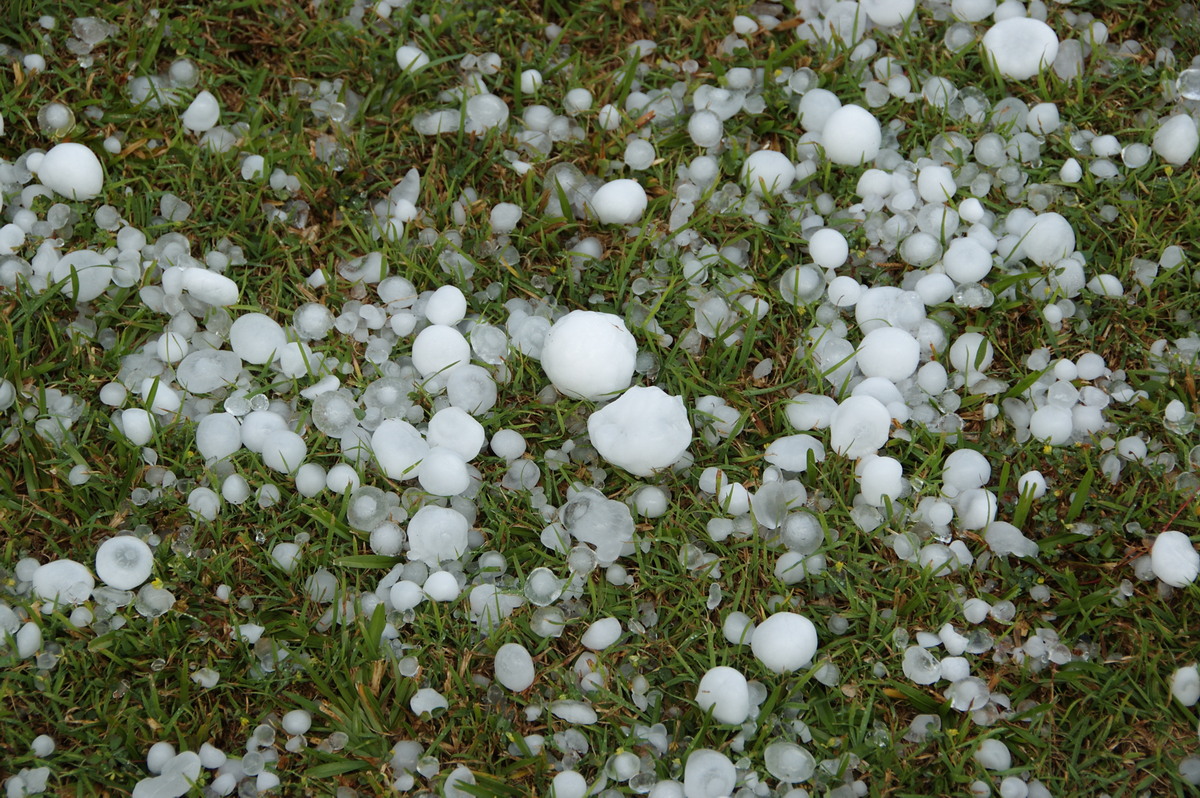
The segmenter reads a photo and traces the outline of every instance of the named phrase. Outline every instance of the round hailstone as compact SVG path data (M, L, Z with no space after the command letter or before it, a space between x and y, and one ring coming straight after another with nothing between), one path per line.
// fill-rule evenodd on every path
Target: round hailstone
M395 57L399 67L404 71L410 73L415 72L430 64L430 57L419 48L411 45L402 45L396 51Z
M1059 41L1052 28L1044 22L1027 17L1013 17L1001 21L992 26L983 37L982 44L987 59L994 64L1001 76L1014 80L1026 80L1033 77L1053 63L1058 53Z
M78 605L88 600L95 585L95 579L85 566L73 560L67 559L60 559L39 566L33 573L31 584L34 595L45 602Z
M776 673L792 672L811 663L818 646L818 640L814 625L804 616L789 612L777 612L756 627L750 641L753 654L766 668Z
M963 237L952 240L943 255L943 265L948 276L959 284L976 283L983 279L991 271L993 263L991 254L974 239Z
M909 333L897 327L881 327L873 330L865 335L857 350L856 361L861 371L868 377L882 377L895 383L912 376L918 367L920 356L920 343Z
M714 718L721 723L739 725L747 719L750 707L748 683L744 675L736 669L725 666L718 666L708 670L700 680L695 701L702 710L711 710Z
M52 148L42 159L36 171L39 181L44 185L60 195L69 199L84 200L92 199L101 193L104 179L103 170L98 157L86 146L76 143L61 143Z
M983 373L991 364L994 357L994 349L990 342L981 333L969 332L959 336L950 347L949 356L952 367L957 371L965 373Z
M737 771L734 765L725 754L711 749L700 748L691 752L685 765L683 793L686 798L723 798L732 794L737 781Z
M589 203L598 220L604 224L617 224L632 225L640 220L648 205L648 196L643 188L635 179L617 179L604 184L593 195Z
M746 158L741 173L742 178L751 192L761 196L770 196L786 190L791 186L795 178L795 166L790 159L782 153L769 150L758 150Z
M236 416L224 412L210 414L201 418L197 425L195 435L197 448L206 460L217 460L225 458L239 450L242 446L240 422Z
M269 363L280 354L287 342L283 328L267 315L260 313L247 313L240 316L234 321L229 330L230 349L245 362L258 365Z
M80 250L63 255L54 266L51 275L54 283L59 284L62 293L73 298L77 302L89 302L99 297L111 284L113 272L112 262L102 254L91 250Z
M848 457L857 458L873 453L886 444L891 430L891 414L879 400L870 396L861 395L849 397L840 404L834 413L830 425L830 444L835 451Z
M466 490L470 484L470 475L465 461L459 452L446 447L435 446L431 448L417 468L418 481L422 488L430 494L438 496L454 496Z
M1076 241L1075 233L1070 223L1057 212L1039 213L1021 238L1020 247L1025 256L1038 265L1044 267L1051 267L1075 251Z
M904 483L901 464L895 459L888 457L871 457L863 466L860 480L863 497L870 506L883 507L889 501L898 499L903 490Z
M1173 116L1164 122L1154 134L1152 145L1154 152L1167 163L1179 166L1187 163L1195 152L1200 141L1195 120L1190 114L1185 113Z
M809 133L820 133L831 115L841 107L841 102L837 95L825 89L815 88L805 93L801 98L797 110L800 125Z
M1072 436L1074 424L1071 411L1064 407L1053 405L1046 405L1034 411L1030 417L1029 428L1032 436L1053 446L1059 446L1068 443Z
M429 377L469 363L470 357L470 344L458 330L451 326L434 324L422 330L414 340L412 347L413 364L423 377Z
M1151 564L1153 572L1156 577L1172 587L1183 588L1195 581L1200 570L1200 557L1188 536L1178 531L1171 530L1159 534L1151 548Z
M561 318L551 326L544 340L541 357L542 366L556 389L567 396L597 400L628 389L635 368L637 352L636 342L621 318L615 315L591 311L576 310Z
M822 131L822 141L827 159L836 164L851 166L858 166L873 161L880 151L882 137L880 125L874 115L859 106L850 104L843 106L831 114Z
M409 521L407 531L409 544L408 559L421 561L430 566L436 566L441 561L456 559L467 550L469 527L468 520L454 509L426 505L418 510Z
M303 438L298 434L289 430L282 429L273 431L264 440L261 454L264 464L276 471L284 473L293 473L302 465L307 454L307 447Z
M96 574L105 584L117 590L132 590L142 585L150 576L153 564L153 552L147 543L140 539L129 535L120 535L104 541L97 549L95 563Z
M817 265L827 269L836 269L845 263L849 254L849 247L845 236L840 232L831 228L822 228L809 235L809 246L810 256Z
M392 418L382 421L371 436L371 449L380 467L389 479L398 480L412 479L418 476L417 467L428 453L430 449L428 442L414 426L404 420Z
M431 323L452 326L465 319L467 308L467 300L461 289L452 285L438 287L429 298L425 307L425 315Z
M507 643L497 650L494 660L494 668L497 681L506 688L514 692L521 692L531 687L536 675L535 668L531 655L525 647L517 643Z
M650 476L655 470L673 465L683 455L691 441L692 431L682 397L669 395L659 388L635 386L627 390L618 399L593 413L588 420L589 436L598 453L608 462L638 476Z
M220 107L216 97L205 89L199 93L182 115L181 120L184 126L189 130L196 133L203 133L209 131L218 124L220 117Z

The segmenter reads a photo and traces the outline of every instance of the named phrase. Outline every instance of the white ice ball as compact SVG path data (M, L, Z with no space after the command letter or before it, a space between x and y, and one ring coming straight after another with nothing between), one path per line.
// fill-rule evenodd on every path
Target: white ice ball
M1014 80L1028 80L1053 63L1058 53L1059 40L1052 28L1044 22L1028 17L1014 17L999 22L992 26L983 37L982 44L987 59L993 63L1001 76Z
M822 228L813 232L809 237L809 251L814 262L823 268L830 269L836 269L845 263L849 254L849 247L845 236L837 230L830 228Z
M650 476L655 470L670 466L681 458L691 441L692 431L682 397L669 395L658 387L635 386L629 389L618 399L593 413L588 420L589 436L598 453L608 462L638 476Z
M1178 166L1187 163L1195 152L1200 141L1195 120L1189 113L1174 115L1164 122L1155 133L1152 143L1153 151L1167 163Z
M769 196L787 190L795 180L795 166L787 156L780 152L769 150L758 150L746 158L742 170L742 178L750 191L761 196Z
M61 143L50 149L41 160L36 170L39 181L44 185L60 195L69 199L88 200L98 196L102 190L104 177L100 161L91 149L78 143Z
M551 326L544 340L541 357L542 366L556 389L567 396L597 400L622 391L629 387L636 364L637 344L621 318L612 314L591 311L575 310L561 318Z
M697 691L696 702L702 710L711 710L714 718L720 723L739 725L747 719L750 710L748 684L744 675L733 667L718 666L708 670L700 680Z
M1170 530L1159 534L1151 548L1151 564L1153 572L1156 577L1172 587L1183 588L1195 581L1200 570L1200 556L1188 536L1181 532Z
M879 327L866 334L858 348L856 360L861 371L868 377L882 377L893 382L898 382L912 376L919 364L920 354L920 343L907 331L894 327Z
M606 224L614 224L633 225L641 219L648 205L648 196L643 187L634 179L617 179L604 184L593 195L590 202L591 207L600 222Z
M769 670L776 673L792 672L811 663L818 646L816 629L810 620L799 614L788 612L777 612L756 627L751 639L751 647L755 657Z
M880 151L882 138L880 124L873 114L857 105L845 105L830 115L822 131L822 141L827 159L836 164L851 166L858 166L873 161Z

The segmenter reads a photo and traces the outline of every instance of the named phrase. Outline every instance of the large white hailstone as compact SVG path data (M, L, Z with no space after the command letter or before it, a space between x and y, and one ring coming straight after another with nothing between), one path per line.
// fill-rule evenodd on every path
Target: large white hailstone
M648 195L638 181L624 178L607 182L594 193L590 201L590 205L600 223L632 225L640 220L648 205Z
M39 181L58 194L69 199L84 200L92 199L101 193L104 179L103 170L100 161L91 149L78 143L61 143L50 149L41 160L36 170Z
M739 725L747 719L750 707L748 683L744 675L736 669L725 666L718 666L708 670L700 680L697 691L696 702L702 710L711 710L714 718L720 723Z
M1183 706L1188 707L1194 706L1200 699L1200 671L1194 662L1192 665L1180 668L1174 672L1171 682L1171 688L1172 694Z
M241 292L235 281L224 275L204 268L188 267L181 270L180 285L192 298L213 306L229 306L237 303Z
M837 230L830 228L822 228L809 235L809 249L810 255L815 263L823 268L830 269L836 269L845 263L849 254L849 247L845 236Z
M430 377L470 363L470 345L466 338L456 328L446 325L433 324L420 331L414 341L412 347L413 364L423 377Z
M901 24L912 15L915 8L915 0L860 0L859 5L862 10L873 23L880 27L893 27Z
M684 783L683 790L684 798L725 798L733 793L737 780L737 771L734 765L725 754L711 749L700 748L692 751L684 768Z
M819 645L815 627L810 620L799 614L788 612L776 612L756 627L751 638L751 646L754 656L769 670L776 673L792 672L811 663Z
M424 437L409 422L399 419L385 419L371 435L371 449L381 469L389 479L398 480L412 479L418 476L417 467L429 452L430 446Z
M180 118L185 128L193 132L200 133L207 132L217 125L220 119L220 106L215 96L206 90L202 90L195 98Z
M841 107L841 102L837 95L825 89L812 88L802 96L797 109L799 123L804 130L810 133L820 133L824 128L830 116Z
M637 352L636 341L619 316L593 311L576 310L559 319L546 334L541 353L542 366L556 389L567 396L597 400L628 388L635 368Z
M1002 76L1014 80L1026 80L1033 77L1053 63L1058 53L1059 41L1052 28L1044 22L1026 17L1016 17L1003 20L992 26L983 37L982 44L987 60L991 61Z
M1172 587L1182 588L1195 581L1200 570L1200 556L1188 536L1179 531L1169 530L1158 535L1151 549L1151 566L1155 576Z
M978 282L986 277L993 267L992 254L973 238L960 237L952 240L943 255L943 265L948 276L959 284Z
M245 362L258 365L269 363L280 354L287 342L286 335L282 327L267 315L260 313L247 313L240 316L234 321L229 330L230 348Z
M532 685L536 674L531 655L525 647L517 643L507 643L498 649L494 658L494 668L497 681L506 688L514 692L519 692L523 691Z
M61 292L78 302L89 302L99 297L111 284L114 269L111 261L101 253L91 250L79 250L67 254L60 258L53 268L51 277L54 283L59 284Z
M403 45L397 48L395 56L399 67L404 71L410 73L416 72L431 63L428 55L418 47L411 45Z
M989 738L982 741L974 756L977 763L986 769L999 771L1009 769L1012 765L1012 756L1006 745L1000 740L993 738Z
M875 456L866 460L862 467L860 483L864 499L870 506L883 507L890 501L896 501L903 491L904 483L901 463L892 458Z
M261 454L264 464L276 471L284 473L295 473L304 462L307 452L307 446L303 438L298 434L289 430L283 429L272 431L264 440Z
M865 335L857 350L856 361L863 374L869 377L882 377L896 383L914 374L919 364L920 356L920 345L916 338L906 331L895 327L881 327L873 330Z
M1030 434L1035 438L1053 446L1059 446L1068 443L1072 437L1074 426L1073 416L1069 409L1055 405L1044 405L1033 412L1029 421Z
M943 462L942 483L960 491L983 487L991 479L992 467L985 455L975 449L963 448L956 450L947 456Z
M880 125L875 116L862 107L853 104L843 106L830 115L822 131L822 141L827 158L836 165L858 166L873 161L880 151L882 137Z
M1044 267L1051 267L1075 251L1076 241L1075 232L1069 222L1056 212L1039 213L1023 235L1020 247L1025 256L1038 265Z
M408 559L421 561L430 566L435 566L441 561L457 559L468 549L469 524L466 518L454 509L426 505L416 512L408 523L407 532L409 544Z
M879 400L870 396L860 395L849 397L842 402L834 413L830 426L830 443L832 448L840 454L853 458L858 458L875 452L887 442L891 428L891 414Z
M589 436L598 453L608 462L638 476L650 476L655 470L671 466L683 455L691 441L692 431L682 397L669 395L657 386L647 387L635 386L630 388L618 399L593 413L588 420Z
M952 367L957 371L965 373L980 373L986 370L992 362L994 357L994 349L990 342L980 333L968 332L959 336L950 347L949 357Z
M69 559L61 559L40 565L33 573L31 584L33 594L39 599L45 602L78 605L88 600L95 585L94 577L86 567L80 563Z
M150 576L153 564L153 553L148 544L139 538L128 535L120 535L106 540L99 546L96 553L95 568L97 576L107 585L117 590L132 590L143 584Z
M789 189L795 178L795 165L787 156L780 152L769 150L758 150L747 157L743 164L741 175L743 181L750 191L761 196L770 196Z
M1187 163L1195 152L1200 141L1195 119L1187 113L1173 116L1163 123L1155 133L1152 143L1152 149L1166 162L1177 166Z

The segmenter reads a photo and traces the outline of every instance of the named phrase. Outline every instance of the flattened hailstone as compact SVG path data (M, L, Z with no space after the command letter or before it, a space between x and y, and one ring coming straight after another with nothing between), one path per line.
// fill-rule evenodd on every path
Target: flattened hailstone
M629 387L636 364L637 344L621 318L612 314L581 310L575 310L562 317L551 326L545 337L541 355L542 366L556 389L567 396L596 400L625 390Z
M1171 682L1171 691L1173 695L1183 706L1188 707L1194 706L1200 699L1200 671L1194 662L1192 665L1180 668L1174 672Z
M54 265L51 277L54 283L59 285L62 293L73 298L77 302L89 302L99 297L111 284L113 272L112 262L102 254L91 250L80 250L66 254Z
M430 63L430 57L419 48L411 45L403 45L397 48L395 56L399 67L405 72L412 73L418 71Z
M87 601L95 585L94 577L86 567L80 563L69 559L61 559L40 565L34 572L31 581L33 593L40 599L47 602L77 605Z
M943 265L948 276L959 284L980 282L991 271L993 263L991 254L980 244L972 238L961 237L952 240L943 256Z
M860 0L860 8L875 25L882 27L892 27L902 24L913 12L915 8L915 0Z
M149 545L139 538L128 535L121 535L105 540L97 549L95 563L96 574L102 582L117 590L132 590L142 585L151 575L153 564L153 553Z
M849 397L842 402L834 413L830 426L830 444L835 451L848 457L857 458L873 453L886 444L891 430L891 415L885 406L874 397L863 395Z
M213 306L229 306L237 303L240 295L240 290L234 281L222 274L202 268L191 267L183 269L180 282L182 289L195 299Z
M749 714L749 690L746 678L739 670L725 666L719 666L709 669L700 680L695 701L703 711L711 709L714 718L721 723L739 725L745 721Z
M613 617L606 617L591 624L581 637L580 641L583 646L594 651L601 651L616 643L623 631L619 620Z
M531 686L535 678L535 668L531 655L523 645L516 643L507 643L499 648L494 659L494 668L497 681L506 688L514 692L522 692Z
M787 156L780 152L769 150L758 150L747 157L743 164L741 176L748 189L759 196L770 196L788 190L794 181L796 173L794 164Z
M1023 81L1033 77L1053 63L1058 53L1059 40L1052 28L1044 22L1026 17L1012 17L998 22L989 29L982 39L986 60L991 61L1002 76L1014 80Z
M1042 267L1050 267L1074 252L1076 244L1076 235L1070 223L1057 212L1039 213L1022 238L1020 245L1021 250L1027 258Z
M371 439L371 448L377 462L388 478L396 480L412 479L418 476L417 466L429 452L429 444L411 424L400 419L386 419L373 431Z
M69 199L88 200L97 196L102 192L104 177L100 161L91 149L78 143L61 143L50 149L42 159L36 171L40 182L58 194Z
M220 106L216 97L207 90L202 90L194 99L182 115L181 120L184 126L189 130L196 133L205 133L217 125L220 119Z
M809 453L812 453L814 463L822 463L826 456L825 447L818 438L802 433L778 438L768 445L764 457L768 462L784 470L799 473L807 470Z
M692 751L685 766L684 773L684 798L725 798L732 795L737 779L737 771L734 765L725 754L711 749L700 748Z
M1164 122L1154 134L1152 148L1156 154L1166 162L1177 166L1187 163L1195 152L1200 141L1195 120L1190 114L1185 113L1173 116Z
M1200 557L1188 536L1179 531L1169 530L1158 535L1151 549L1151 566L1155 577L1175 588L1183 588L1195 581L1200 570Z
M843 106L831 114L822 131L822 141L827 159L836 164L850 166L859 166L873 161L880 151L882 138L880 124L874 115L860 106L851 104Z
M433 324L420 331L414 341L412 347L413 364L424 378L451 370L457 366L469 364L470 358L470 345L466 338L456 328L445 325Z
M648 205L648 196L642 186L635 180L624 178L607 182L594 193L590 201L590 205L598 220L604 224L634 224L640 220Z
M240 316L234 321L229 330L230 349L245 362L258 365L269 363L281 353L287 341L283 328L267 315L260 313L247 313Z
M1034 411L1029 420L1029 428L1032 436L1053 446L1060 446L1070 441L1074 428L1073 416L1069 409L1055 405L1045 405Z
M902 329L894 327L881 327L868 332L864 337L857 350L856 361L861 371L868 377L881 377L896 383L912 376L918 367L920 358L920 344L911 334Z
M837 230L830 228L822 228L812 233L809 237L809 252L814 262L819 266L826 269L836 269L845 263L849 254L848 242L843 234Z
M650 476L654 471L674 464L685 452L692 439L692 430L682 397L669 395L657 386L646 387L634 386L625 391L618 399L593 413L588 420L589 437L600 456L610 463L638 476Z
M988 770L1008 770L1012 765L1012 756L1006 745L1000 740L993 738L989 738L982 741L974 756L977 763Z
M766 668L776 673L792 672L811 663L819 644L815 626L804 616L789 612L776 612L756 627L751 638L752 653Z
M1004 555L1011 554L1021 558L1037 557L1040 552L1037 543L1025 536L1015 525L1002 521L993 521L985 526L985 540L992 552L998 555Z
M430 566L436 566L439 562L458 558L467 550L469 526L467 519L456 510L427 505L418 510L409 521L407 531L409 544L408 559L423 562Z

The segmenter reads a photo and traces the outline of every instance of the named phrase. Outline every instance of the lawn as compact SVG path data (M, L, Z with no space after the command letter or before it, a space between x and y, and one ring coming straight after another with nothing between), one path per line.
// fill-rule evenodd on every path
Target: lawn
M1055 66L1025 81L1000 76L979 45L994 19L955 21L987 2L925 0L898 26L866 24L895 3L542 2L212 2L171 4L15 0L0 12L0 766L10 796L48 776L48 795L136 795L493 796L673 796L1186 795L1200 783L1200 715L1172 695L1172 677L1200 653L1199 588L1157 579L1196 551L1151 564L1151 546L1167 529L1200 540L1200 444L1193 430L1200 333L1196 162L1168 163L1154 139L1167 116L1200 112L1176 87L1200 47L1200 17L1191 5L1124 1L1029 4L1062 41ZM637 342L631 382L680 398L693 434L686 451L639 475L620 447L656 446L657 422L612 449L588 421L607 400L556 390L539 357L548 327L576 309L616 315ZM153 556L150 579L56 603L34 589L46 563L71 559L96 572L99 545L119 534L144 540ZM834 163L811 116L829 98L866 108L880 124L880 148L860 164ZM61 142L84 144L103 164L103 189L82 200L33 189L39 156ZM796 667L770 668L745 628L783 611L811 620L819 646ZM237 363L215 389L191 390L182 352L250 351L276 334L287 346ZM443 472L395 467L397 447L442 436L456 447L475 434L488 442ZM616 557L597 557L575 522L581 503L633 524ZM412 520L438 510L468 524L451 556L423 555ZM880 446L829 417L854 394L886 410ZM633 221L604 223L589 200L601 184L632 178L645 191L613 205ZM702 677L718 665L739 671L714 699L747 704L731 723L696 698ZM982 245L984 276L950 281L942 254L966 237ZM497 680L496 652L514 643L530 654L532 685L514 691ZM744 179L744 163L766 149L790 160L785 189ZM446 313L442 333L472 347L469 366L414 345ZM196 433L201 418L227 412L242 422L232 453ZM903 368L903 353L859 345L879 327L919 346L920 371ZM80 250L105 260L95 297L77 303L96 271L59 265ZM1036 249L1032 214L1059 214L1075 241L1058 232ZM333 386L355 416L340 429L323 414ZM239 344L230 328L251 313L269 317ZM234 301L206 301L195 279L237 293ZM576 364L581 380L612 365L607 355ZM839 34L811 35L840 13ZM929 187L948 174L948 198Z

